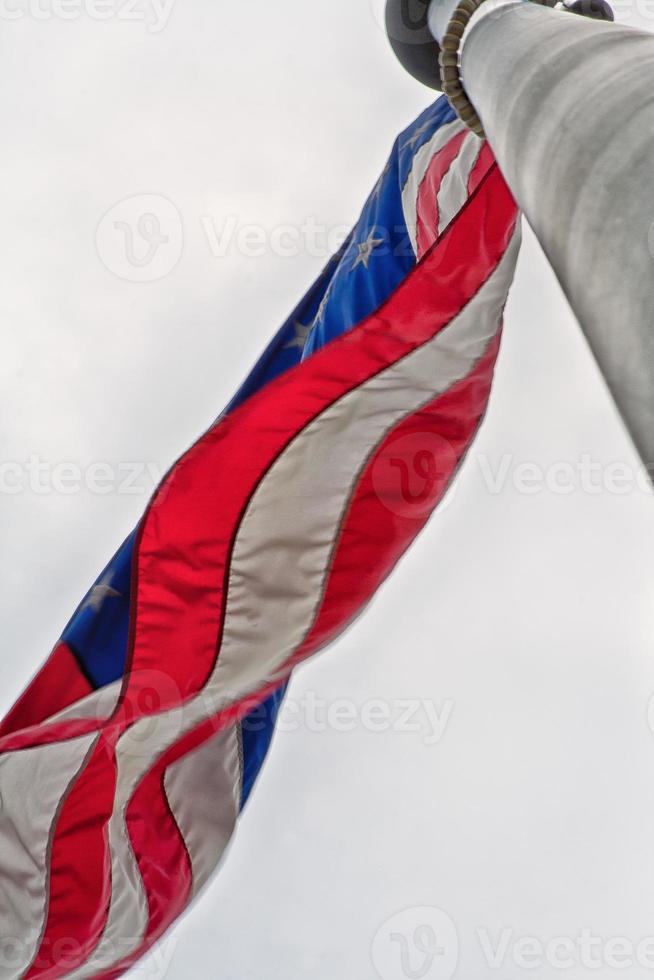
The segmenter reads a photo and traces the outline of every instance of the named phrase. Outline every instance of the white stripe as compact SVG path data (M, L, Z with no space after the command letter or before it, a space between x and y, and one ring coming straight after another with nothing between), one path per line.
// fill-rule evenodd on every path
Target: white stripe
M471 173L479 157L483 143L474 133L469 132L463 142L459 153L444 177L437 197L439 221L438 234L442 233L466 203L469 198L468 186Z
M233 834L239 812L242 784L240 749L240 737L238 726L232 726L216 735L201 747L168 768L165 777L165 789L169 805L183 838L190 857L193 879L193 896L197 895L217 866Z
M458 119L439 128L432 139L419 148L413 159L412 168L402 192L402 202L404 218L415 254L418 255L417 240L417 205L420 188L433 157L449 142L452 137L466 129L465 125Z
M234 547L223 639L217 666L204 691L183 707L137 723L121 740L118 757L120 791L112 824L113 888L108 928L101 952L106 956L117 939L134 936L133 949L138 948L148 926L141 888L135 886L138 871L122 815L127 804L126 789L138 781L128 745L138 745L149 754L137 768L142 774L179 737L227 706L257 692L276 675L310 628L317 611L330 556L342 518L363 463L392 426L448 389L471 371L496 333L517 258L520 238L518 231L494 273L460 315L433 340L332 405L288 446L259 486L242 521ZM88 966L73 978L92 977L95 967ZM202 875L210 873L202 862Z
M99 722L105 721L113 714L119 698L123 681L119 680L88 695L47 719L47 724L80 720L90 720L94 719Z
M90 735L63 742L4 754L0 761L0 979L9 980L20 977L32 961L39 946L46 915L48 889L48 871L50 838L63 796L80 769L97 736L95 732Z

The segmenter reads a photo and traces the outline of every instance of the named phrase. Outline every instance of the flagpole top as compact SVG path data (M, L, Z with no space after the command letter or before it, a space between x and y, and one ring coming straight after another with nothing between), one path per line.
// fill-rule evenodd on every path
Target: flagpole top
M439 62L440 46L430 30L428 16L432 0L386 0L386 29L389 40L395 54L405 69L415 78L430 88L441 91L442 85Z
M401 0L386 0L386 31L393 51L404 68L416 79L432 89L443 91L449 88L451 71L443 67L442 44L449 52L453 49L445 43L445 35L449 32L452 17L463 8L477 9L486 0ZM596 20L613 21L614 15L609 0L532 0L535 4L550 7L557 7L561 10L577 14ZM459 29L457 36L460 42L462 33Z

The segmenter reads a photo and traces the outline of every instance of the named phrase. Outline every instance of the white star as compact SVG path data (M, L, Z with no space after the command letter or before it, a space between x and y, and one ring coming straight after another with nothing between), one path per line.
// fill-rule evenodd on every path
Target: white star
M324 295L317 312L315 322L317 325L323 322L325 311L330 298L333 283L332 279Z
M385 238L375 238L375 229L372 229L364 242L357 244L358 253L356 257L352 268L356 269L359 265L363 265L368 270L370 262L375 251L380 245L384 244Z
M104 602L108 598L122 598L122 594L110 586L113 575L109 572L104 578L93 587L81 609L92 608L95 612L99 612Z
M431 128L433 122L429 121L416 130L413 134L401 147L403 149L410 147L414 147L419 141L422 136Z
M298 348L303 351L312 328L312 324L306 325L296 320L293 325L295 330L295 337L290 340L285 346L284 349Z

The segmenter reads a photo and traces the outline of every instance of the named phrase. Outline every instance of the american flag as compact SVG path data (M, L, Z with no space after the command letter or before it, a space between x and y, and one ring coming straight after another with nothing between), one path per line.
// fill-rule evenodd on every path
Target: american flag
M0 727L0 978L118 977L148 952L205 886L220 861L268 752L280 703L293 668L336 638L360 613L425 524L453 478L486 412L500 340L503 311L519 249L519 213L488 147L457 120L446 100L440 99L398 138L386 167L343 247L273 340L232 402L196 444L171 467L133 535L125 542L81 603L51 656Z

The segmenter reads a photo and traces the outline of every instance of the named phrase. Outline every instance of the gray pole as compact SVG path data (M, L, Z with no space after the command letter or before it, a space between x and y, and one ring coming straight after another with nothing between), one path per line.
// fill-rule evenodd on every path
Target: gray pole
M462 78L510 188L537 235L577 317L644 461L654 465L654 35L525 3L512 3L483 15L483 6L465 37L462 52ZM433 0L429 25L435 30L437 8L444 0Z

